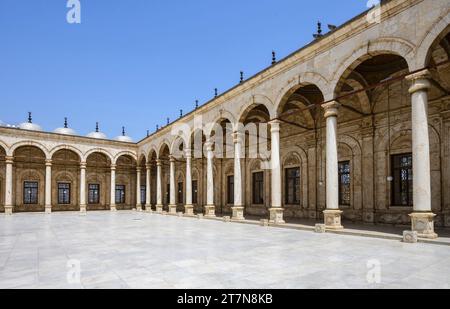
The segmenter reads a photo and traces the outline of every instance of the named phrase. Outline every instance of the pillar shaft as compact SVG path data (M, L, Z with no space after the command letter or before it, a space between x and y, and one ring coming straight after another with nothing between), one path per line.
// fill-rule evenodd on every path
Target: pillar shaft
M278 120L270 121L271 129L271 191L272 189L271 195L270 222L280 224L284 223L283 216L282 202L281 183L281 173L280 150L280 123Z
M136 181L136 208L138 211L142 211L141 191L141 168L137 168L136 173L137 178Z
M236 132L233 134L234 150L234 205L232 208L232 220L244 220L244 207L242 191L242 174L241 167L242 147L244 140L245 135L240 132Z
M80 203L80 211L82 212L86 212L86 163L84 162L82 162L80 166L80 199L79 197Z
M52 208L51 191L52 170L52 161L47 159L46 164L45 183L45 212L47 213L51 213Z
M192 205L192 172L191 167L192 163L192 159L191 155L190 150L187 150L186 153L186 205Z
M5 194L5 214L9 215L12 214L13 208L12 200L13 184L13 157L6 157L6 165Z
M146 209L149 210L151 209L151 166L152 165L148 164L146 166Z
M337 122L338 110L340 106L339 102L333 101L334 102L327 103L322 106L325 110L326 126L326 204L327 208L324 212L324 218L326 227L332 229L342 229L341 220L341 215L342 213L339 209L339 193L338 189L339 187L338 164L337 139Z
M114 165L111 166L111 170L110 191L110 209L111 211L115 211L117 210L116 207L115 192L116 184L116 166Z
M206 143L207 159L207 204L205 207L205 216L210 217L215 217L214 190L214 179L213 166L214 162L213 143L209 141Z
M432 213L431 196L431 179L430 156L430 150L428 120L428 91L431 86L429 79L431 76L428 70L424 70L406 77L413 83L409 90L411 96L412 124L412 141L413 163L413 213L410 215L412 219L412 230L417 232L419 237L432 238L437 238L437 234L434 231L434 219L435 215Z
M157 212L161 212L163 211L162 196L162 178L161 180L162 174L162 164L161 160L157 160L157 180L156 189L157 203L156 208Z

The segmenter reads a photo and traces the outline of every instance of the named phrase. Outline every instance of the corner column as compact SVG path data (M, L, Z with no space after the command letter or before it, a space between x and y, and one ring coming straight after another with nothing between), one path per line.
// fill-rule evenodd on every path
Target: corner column
M111 172L110 191L110 209L112 212L116 212L117 211L115 197L116 179L116 165L111 165Z
M5 215L12 215L13 211L12 197L13 187L13 181L12 177L13 171L13 162L14 158L8 156L4 159L6 159L6 177L5 181L6 185L5 192Z
M157 189L156 187L157 193L157 199L156 212L161 214L163 213L162 194L161 177L162 177L161 173L162 171L162 162L159 158L156 163L157 165Z
M136 183L136 210L140 212L142 212L142 208L141 193L141 169L139 166L136 170L136 174L137 178Z
M176 214L177 212L176 197L175 172L175 158L172 156L170 156L170 190L169 195L170 193L169 213L172 214Z
M242 146L244 139L244 135L240 132L233 133L234 151L234 207L232 207L232 220L244 220L244 207L242 193L242 181L241 162L241 158Z
M339 210L339 193L338 189L339 185L338 166L337 139L337 118L340 105L337 101L335 101L322 105L325 111L326 125L326 208L324 212L324 219L326 228L331 229L343 229L341 222L341 217L342 211Z
M411 95L412 121L412 135L413 169L413 212L410 216L412 220L412 231L416 231L419 237L435 239L439 236L434 232L434 219L435 215L432 211L431 198L430 146L429 141L428 116L428 91L431 86L429 79L431 76L428 70L423 71L407 76L407 80L411 81L412 85L408 91Z
M191 149L186 149L185 153L186 163L186 204L184 208L185 208L185 215L189 216L193 216L194 214L192 200L192 172L191 168L192 162L192 158Z
M45 213L50 214L52 211L51 189L52 169L52 160L46 160L45 167L46 165L45 182Z
M269 209L270 215L269 222L277 224L284 224L285 222L283 219L282 197L281 190L281 177L280 142L280 121L276 120L270 121L271 129L271 186L272 190L271 195L271 208Z
M206 143L207 157L207 205L203 208L205 208L205 217L215 217L214 193L214 189L213 158L214 155L213 150L213 144L210 140Z
M80 212L82 213L86 213L87 209L86 202L86 166L87 166L86 162L81 162L80 165L80 195L79 199L80 203Z
M147 163L146 166L146 205L145 205L147 213L152 211L151 206L151 164Z

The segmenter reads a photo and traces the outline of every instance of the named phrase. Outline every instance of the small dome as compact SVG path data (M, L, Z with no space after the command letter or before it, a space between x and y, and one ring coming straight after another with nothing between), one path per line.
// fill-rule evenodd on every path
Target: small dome
M95 131L88 134L87 137L91 138L100 139L107 139L107 136L103 133L99 131L99 125L97 121L96 125L96 129Z
M66 135L76 135L76 132L72 129L68 127L67 117L66 119L65 117L64 126L63 128L56 128L58 129L54 130L54 133Z
M28 114L28 122L23 123L19 125L19 128L24 130L37 131L42 131L42 129L39 125L32 123L32 115L30 111Z
M131 142L129 143L133 142L133 139L130 137L126 135L125 131L125 127L122 127L122 135L117 137L116 138L117 141L126 142Z

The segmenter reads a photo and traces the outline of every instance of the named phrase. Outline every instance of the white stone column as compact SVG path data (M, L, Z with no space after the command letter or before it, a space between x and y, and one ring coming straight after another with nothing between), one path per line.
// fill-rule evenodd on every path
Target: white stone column
M49 214L50 213L52 212L52 201L51 197L52 185L52 160L46 160L45 167L46 165L45 182L45 213Z
M434 231L434 220L435 214L432 213L431 200L431 179L430 156L429 130L428 127L428 91L431 86L429 79L431 76L428 70L424 70L406 77L411 81L412 85L409 90L411 95L412 123L412 141L413 163L413 201L414 207L411 215L412 223L412 230L417 232L419 237L436 239L438 236Z
M326 202L327 208L324 212L324 217L326 228L333 229L342 229L341 218L342 211L339 210L339 186L338 163L337 140L337 122L338 110L340 106L339 102L334 101L321 106L325 109L326 127Z
M151 164L146 164L146 210L147 212L151 212L152 211L151 206L151 166L152 168Z
M192 168L191 170L192 162L192 156L191 149L186 149L185 153L186 163L186 200L185 211L185 215L189 216L193 216L194 215L192 199Z
M177 213L176 194L175 173L175 165L176 159L172 156L170 156L170 182L169 203L169 214L175 214Z
M87 209L86 202L86 162L81 162L80 167L80 195L79 199L80 203L80 212L82 213L86 213Z
M284 224L283 215L282 203L281 182L281 171L280 148L280 121L276 120L270 121L271 129L271 161L270 159L271 167L271 208L269 209L270 215L269 222L277 224Z
M241 161L242 147L244 140L245 135L240 132L233 133L234 151L234 207L232 207L232 220L244 220L244 208L242 192L242 182Z
M215 217L214 191L214 179L213 166L214 162L213 143L209 140L206 144L207 158L207 205L203 208L205 208L205 216L208 217Z
M137 178L136 183L136 209L138 212L142 212L142 208L141 193L141 169L139 166L136 170L136 174Z
M163 212L162 195L162 161L158 159L157 162L157 189L156 187L157 193L157 202L156 209L157 213L161 213Z
M6 157L6 164L5 195L5 215L12 215L13 211L12 197L13 187L13 157Z
M116 165L111 165L111 172L110 191L110 210L113 212L117 211L115 196L116 182Z

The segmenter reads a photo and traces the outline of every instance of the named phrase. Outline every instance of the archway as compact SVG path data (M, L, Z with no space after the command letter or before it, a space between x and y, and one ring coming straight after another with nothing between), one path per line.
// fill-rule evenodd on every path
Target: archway
M6 174L5 166L6 150L2 147L0 145L0 212L4 212L5 211L4 207L5 201L4 202L5 192L5 185L6 187L5 180L5 172Z
M116 182L114 190L115 190L115 202L117 210L130 210L136 207L136 197L137 191L136 187L137 173L137 164L135 159L129 155L121 155L116 162Z
M86 159L87 166L86 167L86 178L87 210L105 210L109 209L110 202L111 161L106 154L99 152L92 152Z

